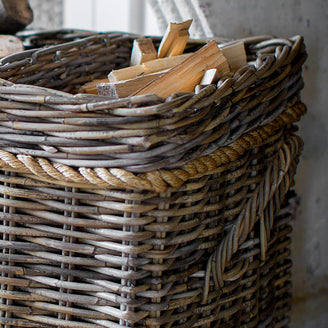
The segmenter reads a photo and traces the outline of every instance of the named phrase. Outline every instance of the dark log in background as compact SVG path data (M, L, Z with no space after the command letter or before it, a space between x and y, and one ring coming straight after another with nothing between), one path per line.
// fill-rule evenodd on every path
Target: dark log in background
M19 31L24 29L27 25L31 23L33 19L33 12L29 4L28 0L0 0L0 34L14 34Z

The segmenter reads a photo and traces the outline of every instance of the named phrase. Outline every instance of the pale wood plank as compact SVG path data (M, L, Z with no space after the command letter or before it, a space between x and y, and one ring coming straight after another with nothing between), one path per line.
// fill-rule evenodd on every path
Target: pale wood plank
M227 60L219 49L217 44L215 41L211 41L181 63L177 65L166 73L143 88L133 95L139 95L153 93L164 98L175 92L193 92L196 85L199 84L205 71L212 68L216 68L221 75L229 71L229 66Z
M117 70L112 70L108 76L108 82L116 82L130 79L135 78L142 75L145 75L169 69L179 64L187 58L191 56L191 54L185 54L177 56L166 58L162 58L146 62L140 65L133 66L124 68Z
M192 19L179 23L170 23L163 37L159 46L158 53L158 57L160 58L179 55L182 54L187 43L189 38L189 34L188 30L192 22Z
M154 46L153 42L151 38L141 38L139 39L135 39L133 43L133 47L132 49L130 65L132 66L139 65L145 62L156 59L157 57L157 52Z

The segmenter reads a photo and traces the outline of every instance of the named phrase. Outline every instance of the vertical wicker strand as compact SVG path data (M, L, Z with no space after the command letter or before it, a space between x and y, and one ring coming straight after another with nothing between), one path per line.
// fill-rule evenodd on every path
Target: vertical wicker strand
M71 320L71 315L67 314L62 314L58 313L58 319L67 320ZM64 199L65 204L70 205L74 205L76 204L76 200L71 198L65 197L65 201ZM74 242L72 237L68 236L63 236L61 240L65 243L70 243ZM73 268L71 263L66 264L62 262L61 263L61 269L67 269L69 270L74 269ZM73 281L73 277L69 276L65 277L65 275L61 274L60 276L60 280L63 281ZM62 256L67 256L69 257L74 256L71 251L63 250L62 251ZM71 290L60 287L59 291L61 294L66 293L70 294L72 292ZM75 213L74 212L64 211L64 216L67 217L75 217ZM74 229L74 226L73 226L65 224L63 226L63 230L65 231ZM59 305L62 306L71 307L71 303L67 302L59 301ZM65 187L65 192L76 192L76 189L74 188Z
M121 279L121 286L131 287L135 286L135 281L131 281L130 279ZM125 225L121 228L124 232L133 231L138 231L138 227L128 226L130 225ZM131 213L127 211L124 211L124 218L133 218L137 217L138 214L134 213ZM128 312L134 311L134 308L121 304L120 306L120 310L123 311L130 311ZM121 319L120 320L120 324L126 327L133 327L133 324L129 323L127 320ZM121 268L122 271L127 271L134 270L136 269L127 265L123 265ZM122 243L124 245L136 245L137 242L123 240ZM122 257L126 258L130 258L134 256L132 254L122 252ZM125 293L121 293L121 296L128 299L131 299L131 295ZM136 204L136 201L129 200L125 200L125 204Z
M168 202L161 201L158 206L159 211L160 210L165 210L169 209L170 205ZM166 232L156 232L154 238L158 239L159 240L164 239L166 236ZM155 312L151 312L150 316L153 318L160 318L161 316L161 312L159 311L153 311ZM168 222L168 217L158 217L156 221L156 223L161 223ZM162 284L153 285L152 283L151 288L152 290L156 290L158 291L162 289ZM161 198L168 198L171 196L171 192L167 192L165 193L159 194L160 199ZM154 250L157 250L164 251L165 247L165 245L154 245ZM164 276L162 271L157 271L159 272L153 272L152 275L154 278L156 277L160 277ZM154 259L153 262L155 265L158 264L163 264L163 259ZM159 297L151 300L153 303L160 304L161 302L161 297ZM150 328L161 328L161 324L157 324L155 325L151 325Z
M11 214L15 212L15 208L8 206L3 206L3 213L9 213ZM13 317L12 316L12 312L7 310L5 311L1 311L1 313L0 317L9 318ZM3 233L3 240L6 241L12 241L16 238L15 237L9 234ZM5 284L1 284L1 290L13 291L14 289L12 285L7 285L5 288ZM5 299L1 298L1 304L5 304L6 306L10 306L13 302L9 299ZM11 267L15 265L11 260L7 260L9 261L2 261L2 265ZM4 226L8 226L13 227L15 226L15 222L11 221L8 221L4 220L3 223ZM15 251L14 250L10 248L10 249L3 248L3 254L11 254ZM9 273L7 274L3 272L1 273L2 277L6 276L9 278L13 278L13 274ZM12 176L16 174L14 173L5 171L5 175L8 176ZM14 186L10 183L4 182L4 186L12 187ZM9 199L13 199L13 196L3 195L3 197ZM11 328L11 325L4 324L4 328Z
M290 309L291 295L290 291L291 289L291 283L290 279L291 275L290 270L291 266L290 253L289 244L290 246L290 239L289 235L291 231L290 221L292 217L291 208L286 215L282 213L280 217L278 222L276 222L277 231L279 243L279 247L277 249L277 282L276 295L279 300L279 306L275 320L276 324L281 326L285 325L286 326L288 325L290 320L287 314L283 309Z
M254 148L251 153L255 158L250 162L249 169L250 173L248 178L253 179L257 176L261 175L261 171L260 173L258 167L259 162L255 155L259 153L259 148ZM254 304L253 312L250 307L248 309L252 314L252 320L257 323L259 320L259 303L260 297L259 288L256 288L255 295L253 295L255 299ZM251 288L254 283L258 286L260 285L260 270L259 265L255 265L257 266L251 271L246 271L246 275L250 275L253 273L256 277L255 282L251 281L246 284L245 288ZM257 186L255 182L248 187L248 194L253 194ZM249 234L249 238L253 240L255 245L257 236L256 237L254 230ZM247 294L244 298L244 302L251 302L251 295ZM253 263L254 261L258 260L252 256L249 260L249 263Z
M222 200L222 195L218 194L215 196L210 198L210 203L215 203L219 204ZM219 190L221 187L221 183L219 182L212 185L211 184L210 190L211 192L215 192ZM213 228L214 229L219 225L221 224L220 220L215 220L213 223L212 220L209 224L209 229ZM214 241L219 244L219 237L215 235L210 235L210 240L207 241L211 242L209 241ZM219 217L220 211L221 210L215 210L214 213L210 213L206 214L212 218L212 214L215 217ZM210 177L214 180L219 180L219 179L221 175L220 173L215 173ZM212 311L209 309L202 314L205 318L209 316L210 316ZM210 328L211 326L211 322L209 322L205 324L204 328ZM222 305L218 305L217 311L219 312ZM211 289L209 292L213 291L213 285ZM218 326L221 320L219 318L218 322ZM208 305L209 303L211 301L208 301Z
M131 232L139 232L140 230L140 226L138 225L134 225L129 227ZM130 287L137 287L137 282L136 280L130 281L132 280L129 280L128 285ZM131 218L136 218L140 217L140 213L131 213ZM129 244L135 246L136 246L140 243L137 241L130 241ZM136 294L132 293L128 295L128 298L133 299L135 299L135 295ZM134 258L138 257L138 255L130 254L129 253L129 258ZM140 201L132 201L132 204L140 204ZM129 311L135 311L135 308L129 307ZM137 269L134 267L130 267L130 270L132 270L136 271ZM135 325L131 325L132 328Z
M121 287L126 287L128 284L128 280L124 278L121 278ZM120 318L119 322L122 326L129 327L127 321L121 318ZM120 309L121 311L125 311L127 310L127 306L123 304L120 304ZM124 211L124 218L126 218L130 217L130 213L126 211ZM125 265L124 264L121 268L122 271L128 271L128 267ZM122 229L124 231L129 231L128 227L125 224ZM122 257L128 257L128 254L122 252ZM128 242L124 240L122 242L123 245L128 245ZM127 200L125 200L126 205L127 204L131 204L131 201ZM121 295L122 297L126 297L127 296L126 294L122 292Z
M71 203L73 206L78 205L78 200L79 199L73 198L71 199ZM75 238L71 237L69 237L68 240L69 243L75 243ZM69 275L67 279L68 279L69 282L73 282L74 280L74 276ZM74 252L70 251L68 252L68 256L74 258L75 254ZM70 270L74 269L74 264L69 263L68 265L68 269ZM78 193L79 191L80 190L76 188L72 188L71 191L74 193ZM65 320L71 320L73 316L66 314L65 318L67 319ZM76 212L71 212L70 215L73 218L77 217L77 216ZM66 302L66 306L70 308L72 307L72 303L70 302ZM71 224L70 228L71 232L75 230L75 226ZM72 290L68 289L66 291L67 294L71 294L72 292Z

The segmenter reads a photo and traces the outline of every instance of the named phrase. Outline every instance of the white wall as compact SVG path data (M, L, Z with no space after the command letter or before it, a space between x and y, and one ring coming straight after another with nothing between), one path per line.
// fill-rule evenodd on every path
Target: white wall
M63 0L63 27L67 28L84 29L98 31L115 31L130 32L138 34L144 34L159 35L160 33L154 14L145 0Z
M100 31L113 31L118 30L125 31L129 31L129 10L130 0L118 0L120 1L112 0L63 0L63 26L69 28L76 28Z

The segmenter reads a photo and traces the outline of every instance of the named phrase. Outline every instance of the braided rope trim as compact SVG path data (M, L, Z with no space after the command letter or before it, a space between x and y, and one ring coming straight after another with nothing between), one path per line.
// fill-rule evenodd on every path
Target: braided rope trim
M135 174L123 169L115 168L88 168L82 167L75 169L69 166L58 163L53 163L44 158L30 156L20 154L16 156L9 152L0 150L0 168L8 171L12 171L26 175L31 178L72 187L121 188L126 189L155 191L161 193L166 191L168 187L178 188L185 182L192 178L199 178L221 166L237 160L248 150L262 144L270 137L276 134L282 127L297 121L305 114L306 108L303 103L299 102L288 108L270 124L263 126L243 135L238 139L228 146L223 147L206 156L202 156L197 159L191 161L177 169L166 170L162 169L140 174Z

